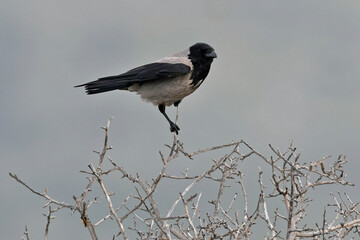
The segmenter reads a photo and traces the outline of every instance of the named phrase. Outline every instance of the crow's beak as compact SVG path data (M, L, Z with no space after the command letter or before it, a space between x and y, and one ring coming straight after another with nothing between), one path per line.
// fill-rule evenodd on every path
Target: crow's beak
M205 57L210 58L217 58L217 53L216 55L215 51L211 51L213 52L207 53L206 52Z

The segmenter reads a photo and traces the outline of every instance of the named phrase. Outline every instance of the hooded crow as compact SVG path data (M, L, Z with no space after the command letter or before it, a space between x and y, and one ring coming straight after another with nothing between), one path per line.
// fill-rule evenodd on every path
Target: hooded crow
M180 52L168 57L163 58L153 63L147 64L130 70L119 75L104 77L97 80L74 87L83 87L84 85L87 94L94 94L116 90L127 90L139 94L143 100L150 102L158 106L159 111L161 112L170 124L170 131L177 134L180 129L175 123L170 120L165 111L165 107L173 104L176 108L184 98L194 92L202 83L207 76L209 72L211 64L217 56L213 48L209 45L205 43L197 43L184 51Z

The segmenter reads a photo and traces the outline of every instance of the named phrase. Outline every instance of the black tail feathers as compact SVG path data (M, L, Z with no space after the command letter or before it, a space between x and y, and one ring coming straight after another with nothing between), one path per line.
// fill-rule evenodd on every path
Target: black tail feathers
M130 84L127 82L122 82L116 81L109 79L100 79L98 80L75 86L73 87L85 87L86 93L90 95L92 94L96 94L100 93L105 92L116 90L124 90L128 88L131 84Z

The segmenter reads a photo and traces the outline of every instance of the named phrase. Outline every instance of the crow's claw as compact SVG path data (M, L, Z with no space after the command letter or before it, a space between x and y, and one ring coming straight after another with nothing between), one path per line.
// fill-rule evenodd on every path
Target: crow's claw
M178 134L178 132L180 129L176 124L171 122L170 125L170 130L171 132L175 132L177 136Z

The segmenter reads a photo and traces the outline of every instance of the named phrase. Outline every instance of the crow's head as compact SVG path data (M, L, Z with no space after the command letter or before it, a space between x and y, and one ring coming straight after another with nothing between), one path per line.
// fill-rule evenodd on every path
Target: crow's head
M197 43L190 47L189 51L190 51L189 55L188 55L190 60L194 63L203 64L211 64L213 60L213 58L216 58L217 56L214 49L209 45L205 43Z

